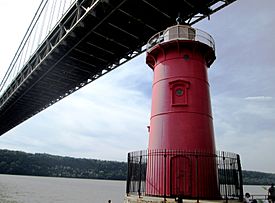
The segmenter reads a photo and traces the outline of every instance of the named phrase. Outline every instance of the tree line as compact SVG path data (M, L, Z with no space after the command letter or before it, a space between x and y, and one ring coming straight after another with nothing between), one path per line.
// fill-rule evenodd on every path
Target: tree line
M36 153L35 154L18 151L0 150L0 173L3 174L29 175L38 176L65 177L80 178L105 179L118 180L126 180L127 163L123 162L111 161L106 161L93 159L89 159L66 157L58 156L46 154Z
M271 173L267 173L254 171L249 171L243 170L242 173L243 177L243 181L245 185L271 185L269 184L274 183L275 185L275 174Z
M0 174L28 175L39 176L64 177L77 178L105 179L114 180L126 180L127 176L127 163L123 162L92 159L79 158L65 157L47 154L35 153L35 154L18 151L0 150ZM243 170L243 183L246 185L270 185L271 183L275 183L275 174Z

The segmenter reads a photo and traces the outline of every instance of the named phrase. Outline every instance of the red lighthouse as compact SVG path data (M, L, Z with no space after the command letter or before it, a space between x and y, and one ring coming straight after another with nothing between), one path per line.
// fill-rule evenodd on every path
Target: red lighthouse
M178 196L183 193L185 197L195 197L197 194L197 187L203 188L204 194L199 195L206 198L211 197L215 197L219 198L219 193L217 179L217 170L214 156L216 152L215 145L213 127L207 70L215 59L215 48L213 38L208 34L200 30L195 29L187 25L177 25L168 28L164 31L155 35L149 40L147 52L146 63L153 69L154 73L153 89L149 139L149 153L156 153L165 150L171 152L175 151L194 152L210 155L207 161L201 161L199 168L194 166L195 162L190 163L190 157L186 156L169 156L167 161L163 157L157 158L149 155L148 160L146 183L146 192L150 195L173 195ZM156 173L160 173L165 178L155 178ZM194 173L201 184L198 186L195 182ZM210 190L208 188L209 181L212 185ZM154 188L160 188L157 192ZM150 165L156 166L151 169Z

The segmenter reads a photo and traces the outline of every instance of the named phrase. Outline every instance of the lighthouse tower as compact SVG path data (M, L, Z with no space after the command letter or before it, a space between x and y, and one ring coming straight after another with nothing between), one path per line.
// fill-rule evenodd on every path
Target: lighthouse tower
M155 35L150 39L148 44L146 62L154 72L154 76L152 94L152 104L150 126L149 131L149 151L146 182L146 193L149 195L155 195L160 196L164 194L170 196L196 197L199 186L201 191L205 191L199 196L206 199L209 197L219 198L219 193L217 179L217 172L215 158L216 151L215 146L213 127L207 70L215 59L215 48L214 41L210 35L200 30L195 29L187 25L181 25L179 24L168 28L164 31ZM190 156L178 154L174 156L165 157L161 156L154 156L154 154L165 152L172 154L176 151L188 153L193 153L202 154L209 157L195 162L190 160ZM155 178L157 174L161 174L162 178ZM197 185L198 179L200 185Z
M176 24L156 34L149 39L147 46L146 64L154 71L154 76L152 88L152 104L149 131L149 141L148 150L128 153L128 170L125 203L175 202L208 200L229 200L243 201L243 191L242 172L239 155L233 153L216 151L214 135L209 86L207 71L216 58L214 40L209 34L199 29L195 29L188 25L181 25L179 17Z

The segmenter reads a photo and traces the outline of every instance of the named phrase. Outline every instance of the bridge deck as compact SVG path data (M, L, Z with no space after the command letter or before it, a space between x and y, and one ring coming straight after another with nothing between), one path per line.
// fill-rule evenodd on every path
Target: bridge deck
M193 24L231 3L236 0L218 1L220 0L175 0L171 1L149 0L79 0L66 14L40 46L3 94L0 99L0 136L24 121L101 76L105 74L138 55L144 51L144 45L151 36L167 27L175 24L175 19L180 11L183 20L188 21Z

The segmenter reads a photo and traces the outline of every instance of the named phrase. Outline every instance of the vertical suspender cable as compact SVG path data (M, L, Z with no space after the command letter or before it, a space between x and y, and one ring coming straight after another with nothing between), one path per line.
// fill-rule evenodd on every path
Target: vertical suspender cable
M58 21L60 17L61 18L62 15L61 11L60 13L61 10L62 0L59 1L59 6L57 14L57 19ZM61 15L61 16L60 16L60 15Z
M25 53L24 60L25 62L28 55L30 43L30 40L28 40L27 45L27 46ZM18 65L18 69L17 72L18 72L20 68Z
M44 33L46 35L47 34L47 30L45 30L45 25L44 27L45 24L48 12L49 4L47 4L45 8L45 10L42 21L40 22L42 22L41 25L41 30L39 36L39 41L41 41L41 39Z
M64 0L62 11L62 13L61 11L63 17L64 13L64 12L66 4L66 0Z
M36 42L37 40L37 36L36 38L38 30L38 26L40 24L37 24L37 26L34 27L34 31L30 34L30 38L29 39L31 42L32 43L31 46L30 52L33 53L37 46Z
M48 27L48 34L52 28L51 25L52 27L52 23L54 15L54 12L55 8L54 10L56 3L56 1L54 1L52 5L50 17Z
M43 35L45 20L45 19L47 11L45 11L41 21L40 20L40 25L39 26L41 27L40 31L38 35L38 42L41 43L41 39Z

